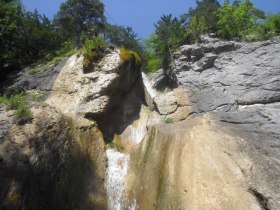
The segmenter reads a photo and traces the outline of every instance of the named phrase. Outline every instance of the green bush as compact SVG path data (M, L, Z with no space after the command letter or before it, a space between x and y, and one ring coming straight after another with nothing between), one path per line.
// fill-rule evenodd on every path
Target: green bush
M28 107L29 105L29 103L25 96L22 94L17 94L8 98L4 97L0 97L0 103L3 103L7 105L8 107L8 109L15 110L15 114L16 120L23 122L27 122L31 120L32 118L32 114Z
M102 37L98 36L90 40L87 40L84 45L82 49L82 52L84 56L83 69L85 70L89 68L93 63L99 61L103 56L104 50L106 49L107 45L105 41Z
M148 73L152 73L155 72L161 68L162 64L162 60L159 58L150 58L147 62Z
M97 36L90 40L87 40L84 44L83 49L82 49L84 54L88 54L92 51L94 51L108 47L107 46L107 45L104 39L105 38L103 38L99 36Z
M15 112L16 119L18 120L22 120L26 122L32 119L32 112L25 106L20 106Z

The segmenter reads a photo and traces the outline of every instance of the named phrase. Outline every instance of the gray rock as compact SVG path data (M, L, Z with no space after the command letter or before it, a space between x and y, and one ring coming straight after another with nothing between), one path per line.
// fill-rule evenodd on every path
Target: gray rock
M157 71L151 75L151 79L152 87L158 90L164 89L167 86L168 82L168 78L164 72L164 71L165 70L161 69Z
M235 43L233 42L217 42L213 44L213 50L216 54L220 54L221 53L235 50Z
M193 113L209 113L217 118L220 122L219 126L226 128L241 138L248 146L239 145L239 151L245 151L254 163L252 171L247 173L248 181L254 195L260 195L268 201L265 208L274 209L280 209L280 203L278 202L280 195L279 186L280 136L280 118L279 114L280 106L280 45L271 41L266 41L247 44L228 42L222 42L208 43L208 50L212 47L214 52L219 55L214 57L208 66L205 61L208 54L192 65L192 69L201 71L202 72L190 71L182 71L180 68L176 73L178 83L189 90L189 95L193 110ZM208 71L202 71L204 64ZM182 66L183 61L178 60ZM213 67L213 60L216 61Z
M192 67L193 70L196 71L200 72L210 68L213 67L214 63L214 62L218 56L215 54L211 53L207 53L203 58L193 64Z
M187 57L190 57L190 54L193 48L193 46L191 45L184 45L180 47L180 50L181 54Z
M220 41L221 40L217 38L215 34L204 34L206 35L202 35L200 38L203 43L212 43Z
M202 58L204 54L203 49L202 47L198 45L194 45L191 51L191 60L194 62Z

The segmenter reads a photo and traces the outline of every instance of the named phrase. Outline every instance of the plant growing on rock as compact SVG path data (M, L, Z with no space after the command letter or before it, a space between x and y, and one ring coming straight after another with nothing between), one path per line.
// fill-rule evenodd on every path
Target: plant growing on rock
M126 48L121 48L120 50L121 58L123 63L132 62L137 66L140 66L141 64L141 59L139 55L135 52L130 50L124 49Z
M98 61L102 58L107 45L105 41L102 37L98 36L90 40L87 40L84 45L82 50L84 57L83 68L84 70L88 70L92 65L93 63Z
M32 114L28 107L29 105L29 103L25 96L22 94L17 94L10 97L0 97L0 103L3 103L7 105L8 107L8 109L15 110L15 117L19 124L23 124L31 120L32 120Z
M168 124L173 123L173 120L170 118L166 117L164 120L164 123Z

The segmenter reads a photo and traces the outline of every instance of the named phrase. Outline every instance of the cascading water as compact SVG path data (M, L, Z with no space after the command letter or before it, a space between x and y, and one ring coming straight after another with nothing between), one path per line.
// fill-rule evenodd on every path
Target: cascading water
M152 99L157 95L157 91L152 87L149 77L144 73L142 71L142 76L144 85L148 93Z
M130 155L121 152L114 149L107 149L106 154L108 163L107 174L107 186L108 206L109 210L127 210L125 209L133 210L138 210L136 200L128 200L126 197L126 177L128 170ZM142 108L140 114L140 118L127 128L124 132L120 137L124 143L132 146L139 144L144 137L147 132L147 128L146 127L148 119L148 113L146 108ZM151 98L154 98L157 94L155 90L153 89L149 79L144 73L142 73L143 81L145 87L149 94Z
M126 176L128 168L128 164L130 157L128 154L121 153L114 149L108 149L106 152L107 159L108 163L107 176L107 188L108 202L108 206L110 210L121 210L125 208L125 200L126 202L125 193L125 186Z

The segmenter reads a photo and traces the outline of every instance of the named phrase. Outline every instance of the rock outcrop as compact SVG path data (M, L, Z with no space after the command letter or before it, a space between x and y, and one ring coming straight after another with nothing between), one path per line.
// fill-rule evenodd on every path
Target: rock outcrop
M85 73L83 69L83 56L74 55L55 66L34 75L20 74L17 80L7 90L12 93L15 89L35 90L44 96L44 102L33 102L30 107L33 114L33 121L22 125L17 125L14 121L14 111L8 111L6 105L0 104L0 209L106 209L114 204L132 209L255 209L280 209L280 123L279 119L280 99L280 44L273 41L258 42L250 44L222 41L212 35L202 37L202 44L182 46L174 56L175 69L173 75L177 82L176 88L165 88L167 78L162 70L154 74L150 80L146 75L141 76L140 67L132 62L123 62L118 49L111 48L106 50L103 58ZM106 164L105 150L107 146L111 155ZM106 179L115 180L109 187L104 187ZM106 165L114 172L107 177ZM164 92L155 91L152 87L164 90ZM114 192L126 193L114 196ZM147 108L144 98L146 93L147 104ZM114 186L119 183L126 186ZM110 194L110 198L105 197Z
M152 118L168 118L180 108L180 97L176 96L176 91L180 90L185 108L179 116L185 117L175 119L174 122L186 119L182 122L167 125L161 124L165 120L152 121L149 125L159 124L152 128L141 144L134 149L128 177L128 190L131 197L136 199L140 209L280 209L280 203L280 169L280 129L279 113L280 107L280 60L280 44L273 41L268 41L245 44L241 43L221 41L214 37L204 36L202 44L181 46L180 52L174 53L175 66L174 70L179 88L172 90L167 90L154 98L154 102L158 113L151 114Z
M251 150L251 146L245 141L214 124L215 121L205 114L203 117L190 120L174 124L169 124L156 126L150 131L141 144L135 150L132 155L132 159L128 176L129 195L134 199L136 198L140 209L241 209L250 209L255 210L268 209L272 209L271 201L278 202L277 197L274 193L268 198L264 197L266 204L260 203L261 199L256 196L257 190L250 185L252 179L247 175L258 169L251 158L245 154ZM269 158L255 150L255 155L259 155L259 159L265 162L269 163ZM268 171L264 171L263 176L267 177L270 175ZM273 209L277 209L276 204Z
M32 102L30 106L33 117L33 121L22 125L17 125L14 119L14 111L8 111L6 106L1 103L0 112L1 119L0 136L0 209L101 209L107 209L107 194L105 185L106 177L106 170L105 141L112 141L115 133L121 134L133 121L139 117L141 106L144 102L144 93L140 68L132 61L122 62L119 50L114 48L110 48L105 51L104 56L91 71L83 72L83 56L74 55L64 60L57 66L51 66L44 71L31 75L27 71L19 73L15 81L9 86L5 87L7 92L13 93L19 90L40 93L42 102Z

